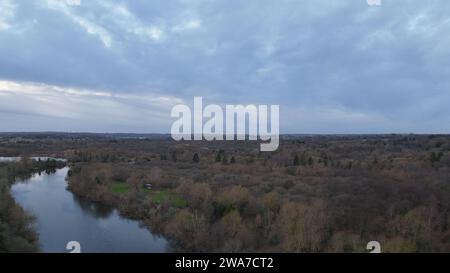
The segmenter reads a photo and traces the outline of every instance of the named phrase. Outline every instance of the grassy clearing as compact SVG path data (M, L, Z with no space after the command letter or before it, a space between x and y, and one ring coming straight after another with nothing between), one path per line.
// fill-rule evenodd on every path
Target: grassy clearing
M147 189L143 188L142 191L150 195L151 199L155 202L159 204L167 200L171 202L173 206L178 208L182 208L187 206L187 202L177 194L174 192L169 190L165 190ZM112 183L111 187L110 187L112 192L118 194L122 194L126 193L131 190L126 183L117 181L117 182Z
M125 193L129 191L129 188L127 184L122 182L114 182L111 186L111 191L115 193L121 194Z
M173 206L181 208L181 207L185 207L187 205L186 201L175 193L171 191L167 190L151 190L145 189L145 191L149 193L154 201L159 204L160 203L167 200L171 201Z

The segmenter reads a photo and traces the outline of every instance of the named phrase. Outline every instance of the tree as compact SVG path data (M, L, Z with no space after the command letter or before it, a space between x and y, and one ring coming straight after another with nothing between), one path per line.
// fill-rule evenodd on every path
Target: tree
M300 159L300 163L302 166L306 166L307 164L306 154L303 152Z
M132 188L136 190L138 190L139 189L143 179L143 175L139 174L133 174L127 179L126 183Z
M208 238L207 236L209 228L209 224L204 215L196 211L191 211L187 209L182 209L175 214L168 223L165 228L166 232L186 249L193 251L197 251L200 249L204 248L204 244L208 243Z
M242 227L243 223L242 219L238 211L234 210L232 211L231 211L223 217L221 221L224 228L225 234L228 237L234 238Z
M293 165L296 166L300 165L300 160L297 154L296 153L294 160L293 161Z
M249 203L250 198L250 194L247 188L245 188L239 185L237 185L225 189L220 193L217 199L218 204L220 204L225 211L234 209L241 210Z
M199 163L200 161L200 159L197 153L195 153L193 157L193 162L195 163Z
M301 203L287 202L281 207L278 223L281 230L280 234L284 237L283 243L284 251L293 252L318 252L322 249L324 240L327 234L327 220L326 209L324 203L320 201L318 201L310 205L308 205Z
M308 165L311 166L315 165L314 164L314 161L312 157L309 157L308 161Z
M222 149L220 149L216 156L216 162L221 162L223 159L225 155L225 151Z
M176 151L173 151L172 154L172 160L173 162L177 162L177 155Z
M224 164L228 164L228 158L225 154L222 159L222 163Z
M204 209L211 205L210 204L212 195L212 191L210 187L207 183L197 183L187 182L182 184L176 189L177 193L181 195L188 203L190 207L197 209Z

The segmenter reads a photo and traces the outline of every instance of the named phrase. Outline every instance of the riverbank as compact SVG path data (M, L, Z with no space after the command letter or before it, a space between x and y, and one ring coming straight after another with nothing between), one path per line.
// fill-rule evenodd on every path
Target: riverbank
M20 253L29 252L39 252L38 239L38 235L35 229L34 224L35 220L33 216L22 208L14 199L11 194L11 186L15 181L26 179L30 177L35 173L42 172L54 172L56 169L65 165L62 161L58 162L54 160L33 160L25 158L19 160L13 160L0 163L0 252L16 252Z
M91 164L75 163L71 162L68 174L68 190L77 196L94 202L113 207L118 211L121 216L140 222L147 230L153 234L166 238L169 244L168 248L172 251L181 250L179 242L174 236L167 231L167 220L171 218L174 212L187 206L186 201L173 190L169 189L154 189L146 188L142 186L138 177L136 177L136 185L131 185L124 181L120 181L120 177L110 178L110 169L105 170L106 164Z
M30 178L14 184L11 188L11 193L17 203L23 208L32 213L36 220L36 230L39 235L39 251L43 253L68 253L67 242L75 241L80 244L82 253L155 253L165 252L167 243L164 238L151 233L138 222L122 216L114 207L91 201L79 196L68 190L66 178L69 168L65 167L49 174L45 173L34 175Z
M268 157L248 147L221 149L213 144L166 144L147 141L111 144L109 148L83 149L66 152L66 158L71 162L70 189L76 194L104 203L114 204L125 215L141 221L152 230L170 239L172 251L197 252L366 252L367 243L375 240L383 244L383 252L448 252L449 224L448 220L449 194L448 173L450 161L446 159L446 138L419 137L406 139L393 137L367 139L360 137L338 138L317 138L286 142L283 149Z
M68 181L71 192L87 198L116 206L121 214L142 221L151 231L170 239L171 245L170 251L203 252L366 252L367 242L379 241L384 252L449 252L450 224L450 186L448 178L450 167L450 137L442 135L386 135L376 136L298 136L283 140L282 148L271 154L259 153L257 145L229 142L177 142L166 140L109 138L103 137L49 139L10 145L0 143L0 150L10 151L1 155L49 155L66 158L71 168ZM120 238L127 238L130 234L124 233Z

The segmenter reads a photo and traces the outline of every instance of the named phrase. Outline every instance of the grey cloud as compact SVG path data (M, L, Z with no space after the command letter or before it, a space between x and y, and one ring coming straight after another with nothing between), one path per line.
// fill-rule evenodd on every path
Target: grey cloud
M357 1L306 0L302 1L125 1L82 1L81 6L60 6L56 1L31 1L19 0L13 16L8 15L8 29L0 29L0 80L43 83L51 85L107 91L116 94L142 96L147 94L166 95L190 101L194 95L203 95L206 101L218 103L265 103L281 105L282 132L339 132L346 128L354 132L449 132L449 59L450 4L443 0L421 1L406 0L402 1L382 0L382 7L369 7L365 0ZM138 125L130 127L126 122L119 123L114 128L139 130ZM154 120L162 130L168 121L161 117ZM75 130L84 130L81 122L73 125Z

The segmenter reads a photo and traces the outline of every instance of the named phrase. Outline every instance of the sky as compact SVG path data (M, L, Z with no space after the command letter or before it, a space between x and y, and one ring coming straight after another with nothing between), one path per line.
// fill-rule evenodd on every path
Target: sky
M368 5L366 0L177 0L170 1L126 0L36 0L0 0L0 131L35 131L168 133L174 120L169 113L175 104L192 104L194 96L202 96L205 104L255 104L280 105L280 133L450 133L450 2L446 0L381 0L378 6Z

